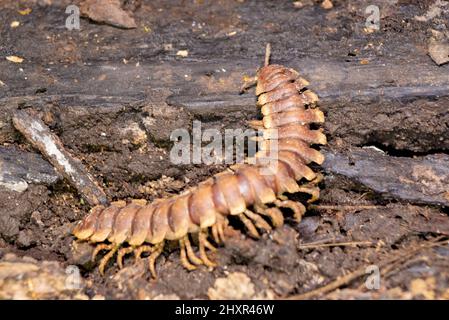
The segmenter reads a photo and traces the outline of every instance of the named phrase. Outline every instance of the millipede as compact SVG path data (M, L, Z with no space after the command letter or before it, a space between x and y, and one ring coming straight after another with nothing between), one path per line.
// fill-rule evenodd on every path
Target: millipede
M304 203L288 199L288 194L301 193L308 195L308 203L318 199L320 190L318 184L322 179L322 175L313 171L309 166L312 162L321 165L325 157L314 146L326 144L326 137L321 128L314 127L324 122L324 113L317 107L318 96L306 87L310 84L293 69L270 63L270 44L266 50L264 66L257 71L254 81L246 83L242 90L256 84L257 106L261 109L262 119L248 122L251 127L262 131L260 147L256 154L244 163L234 165L180 194L150 202L140 199L113 202L108 206L95 206L76 226L73 233L76 238L96 245L91 258L95 261L100 252L105 252L98 264L99 272L103 275L108 262L116 255L117 267L122 268L125 255L133 253L137 262L146 259L151 276L156 277L155 261L163 252L168 242L178 242L181 264L188 270L194 270L200 265L215 267L216 263L207 255L217 250L216 246L226 242L225 231L232 216L240 220L249 236L258 239L261 233L283 225L285 209L291 212L296 223L301 220L306 210Z

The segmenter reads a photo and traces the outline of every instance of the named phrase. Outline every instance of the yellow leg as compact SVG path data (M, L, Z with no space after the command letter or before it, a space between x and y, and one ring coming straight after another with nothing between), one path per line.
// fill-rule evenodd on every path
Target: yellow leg
M227 225L227 220L223 219L223 220L217 223L218 233L220 240L224 243L226 239L224 233L224 229Z
M199 242L200 256L204 264L209 267L214 267L217 265L216 264L209 260L207 256L205 248L209 246L210 244L207 240L207 235L202 231L200 231L198 237L199 235Z
M309 183L317 184L321 182L321 180L322 182L324 178L323 174L322 174L318 172L317 174L316 172L316 177L311 181Z
M216 252L217 250L217 248L212 245L207 239L207 233L206 231L202 232L204 233L203 243L205 247L206 248L213 252Z
M134 251L135 248L133 247L125 247L127 248L122 248L118 251L117 256L117 262L119 269L122 269L123 267L123 259L125 255L130 253Z
M114 246L100 261L99 267L99 271L102 276L104 275L104 270L108 262L113 256L117 251L120 246L121 245L114 245Z
M188 261L186 251L186 247L185 243L184 238L180 240L179 239L180 251L180 257L181 263L187 270L191 271L196 269L196 266L195 266Z
M162 242L154 246L154 250L150 256L148 257L149 267L151 273L153 278L156 279L157 277L155 267L155 262L156 260L162 252L164 247L164 242Z
M247 122L248 126L253 129L264 129L263 121L261 120L250 120L248 121Z
M278 194L280 195L277 195L277 198L280 200L284 201L285 200L289 200L287 196L282 194Z
M246 79L244 79L244 82L240 89L240 93L243 93L248 89L257 84L257 77L249 77ZM246 75L245 77L247 77Z
M278 227L282 226L284 222L284 218L282 213L279 209L275 207L273 208L269 208L265 206L261 206L255 205L254 207L257 213L264 215L269 217L272 223L275 228Z
M260 216L249 210L245 210L244 214L251 220L254 222L257 228L268 232L272 230L271 226Z
M101 244L97 245L92 254L91 260L94 261L95 261L96 257L100 251L105 250L110 250L115 246L112 244Z
M315 201L319 198L320 193L320 189L318 187L300 186L298 192L306 193L311 195L311 198L306 202L311 203Z
M251 237L258 239L260 236L256 228L252 222L242 213L243 214L239 214L238 216L247 229Z
M144 245L139 247L134 250L135 262L137 263L141 258L142 253L146 252L150 252L150 253L154 251L155 247L154 246Z
M215 242L215 243L219 244L221 242L220 239L218 232L218 222L211 227L212 236Z
M184 238L187 256L187 257L190 261L191 262L196 265L199 265L203 264L202 260L197 257L194 252L191 246L191 245L188 234Z
M292 201L290 200L286 200L280 201L282 200L276 200L274 203L277 207L282 208L287 208L292 210L294 214L293 216L295 220L299 223L301 220L306 210L306 208L301 203Z
M320 190L316 185L322 181L324 177L321 173L317 173L315 178L311 181L301 186L300 185L299 192L301 192L306 193L311 195L311 197L308 201L308 203L312 203L318 199L320 194Z

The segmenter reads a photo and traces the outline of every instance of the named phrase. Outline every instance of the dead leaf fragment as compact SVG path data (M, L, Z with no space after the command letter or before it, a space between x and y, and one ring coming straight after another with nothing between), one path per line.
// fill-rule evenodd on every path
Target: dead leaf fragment
M6 59L11 62L17 63L21 63L25 60L23 58L16 56L7 56Z
M18 13L21 15L29 15L32 11L32 9L30 8L25 8L27 9L19 10L18 9Z
M300 9L307 6L311 6L315 4L314 3L312 0L302 0L300 1L295 1L293 2L293 6L298 9Z
M15 28L19 26L20 24L20 22L18 21L12 21L10 25L11 28Z
M176 55L179 56L183 57L187 57L188 55L188 50L179 50Z

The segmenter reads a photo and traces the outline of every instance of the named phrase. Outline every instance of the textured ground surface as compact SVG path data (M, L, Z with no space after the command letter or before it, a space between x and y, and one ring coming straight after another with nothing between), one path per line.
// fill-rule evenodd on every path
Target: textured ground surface
M0 297L61 298L285 298L321 287L343 276L372 265L380 266L380 290L367 290L363 274L335 290L311 296L336 299L355 298L449 298L449 247L442 244L431 247L430 242L449 236L449 159L449 65L437 66L428 55L428 45L434 29L448 37L449 5L439 7L432 1L333 1L334 8L325 10L315 1L300 1L306 5L298 9L291 1L142 1L127 1L127 8L133 11L137 29L124 30L82 18L80 31L65 29L65 8L69 1L18 1L2 0L0 14L0 248ZM175 128L190 128L193 119L202 120L204 128L244 128L246 120L257 116L253 92L237 94L244 76L252 75L261 63L267 41L273 46L272 61L296 68L312 83L311 88L319 94L327 119L325 126L329 144L325 149L328 159L322 170L325 176L321 198L298 226L288 220L285 226L256 241L232 231L228 243L219 249L215 258L221 265L211 272L203 268L189 273L180 266L177 251L166 252L157 264L159 280L151 280L148 273L129 258L123 271L112 265L102 278L87 258L89 247L84 244L73 245L70 229L89 209L79 196L26 141L11 125L13 110L33 108L73 155L79 158L112 200L123 198L155 198L177 193L225 167L197 165L177 166L169 162L170 134ZM365 7L376 3L381 9L380 31L371 33L365 31ZM23 284L49 278L35 292ZM79 266L82 280L73 284L73 265ZM6 56L23 57L23 63L7 61ZM17 11L32 8L30 14L22 15ZM180 50L189 51L187 56L177 55ZM19 27L11 27L12 21L20 21ZM396 262L387 262L394 257L403 257Z

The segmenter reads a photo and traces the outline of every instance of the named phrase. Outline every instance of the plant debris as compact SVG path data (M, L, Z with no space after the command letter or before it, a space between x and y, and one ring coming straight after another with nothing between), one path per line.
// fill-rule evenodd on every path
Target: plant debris
M54 165L58 172L66 178L78 191L87 202L92 206L100 204L104 204L108 203L105 193L98 185L87 171L79 160L75 158L66 151L58 137L50 132L49 128L40 120L32 117L25 111L19 110L14 113L13 120L14 125L28 140L36 149L40 150L45 157Z
M17 56L7 56L6 59L11 62L18 63L22 63L24 60L24 58Z
M84 0L80 5L80 10L82 15L87 17L94 21L107 24L113 26L121 28L128 29L137 28L137 25L131 13L122 9L120 0Z

